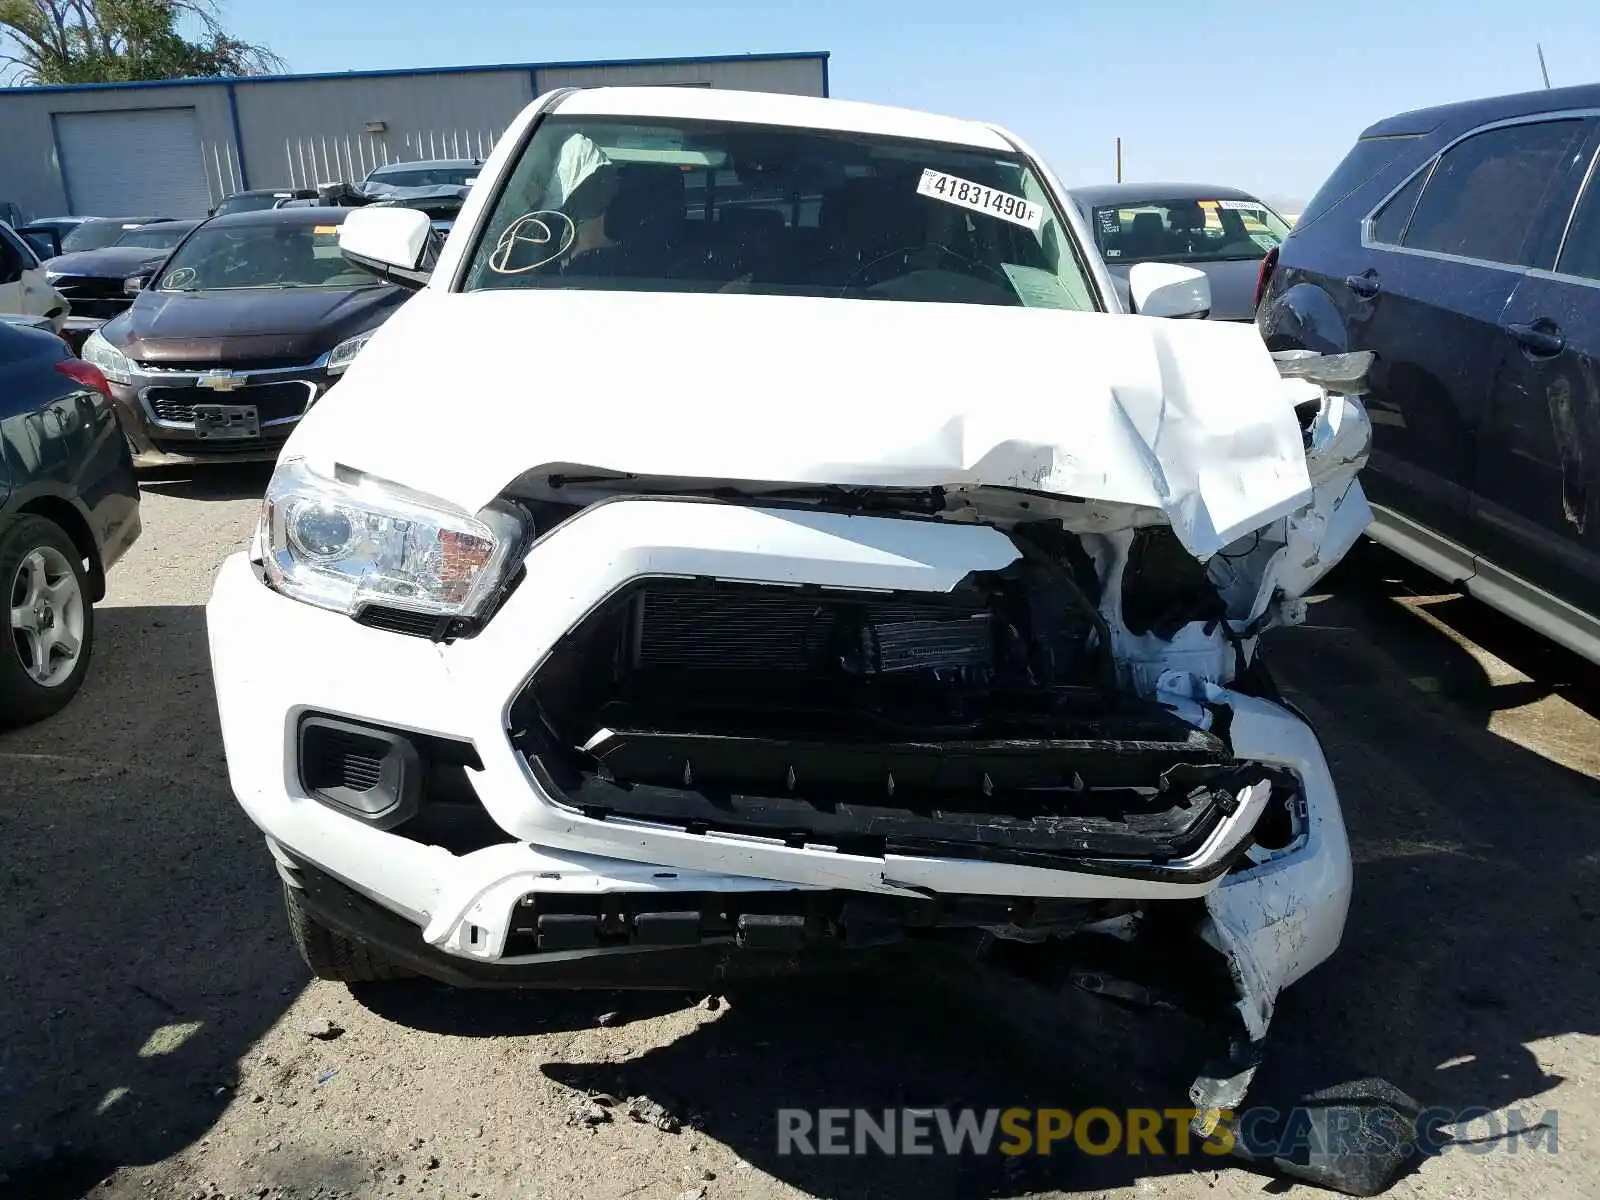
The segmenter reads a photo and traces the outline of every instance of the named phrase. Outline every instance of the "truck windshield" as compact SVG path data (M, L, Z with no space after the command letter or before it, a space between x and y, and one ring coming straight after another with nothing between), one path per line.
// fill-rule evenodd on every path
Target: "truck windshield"
M1044 183L1023 157L941 144L848 133L717 122L667 122L575 117L547 117L530 140L497 197L468 267L466 289L555 288L730 292L985 304L1087 310L1098 307L1080 255Z

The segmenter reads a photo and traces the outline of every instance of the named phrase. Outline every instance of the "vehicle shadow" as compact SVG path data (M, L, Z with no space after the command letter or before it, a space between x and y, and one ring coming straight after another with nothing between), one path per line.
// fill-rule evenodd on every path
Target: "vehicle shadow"
M1542 1068L1533 1043L1574 1033L1600 1035L1600 997L1592 985L1600 941L1600 791L1592 752L1574 769L1513 739L1536 733L1541 745L1594 747L1600 670L1466 598L1415 603L1449 588L1374 545L1365 545L1329 579L1329 599L1313 605L1307 625L1271 635L1271 663L1288 698L1304 710L1318 732L1341 790L1356 863L1355 892L1338 968L1286 993L1278 1028L1303 1030L1307 1044L1288 1047L1304 1063L1336 1056L1387 1077L1424 1104L1459 1110L1517 1108L1543 1113L1542 1098L1563 1080ZM1494 678L1460 642L1464 637L1529 678ZM1529 705L1514 729L1502 730L1506 712ZM1536 705L1551 695L1572 705Z
M273 463L211 463L194 466L177 466L146 469L139 474L140 491L152 492L178 499L221 501L256 498L263 494L272 474Z
M41 1200L80 1195L119 1165L158 1161L204 1135L234 1095L241 1059L303 989L307 973L288 943L270 863L256 831L227 794L200 606L98 608L95 659L82 691L61 715L38 725L0 735L0 835L5 901L0 907L0 940L12 949L0 975L0 1193Z

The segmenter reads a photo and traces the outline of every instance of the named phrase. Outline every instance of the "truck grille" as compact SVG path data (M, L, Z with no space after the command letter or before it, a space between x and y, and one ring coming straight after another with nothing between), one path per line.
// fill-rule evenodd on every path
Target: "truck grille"
M912 670L987 665L993 656L989 612L933 605L825 602L799 595L728 595L663 592L646 590L639 599L637 666L644 668L698 668L739 671L844 671L875 674Z

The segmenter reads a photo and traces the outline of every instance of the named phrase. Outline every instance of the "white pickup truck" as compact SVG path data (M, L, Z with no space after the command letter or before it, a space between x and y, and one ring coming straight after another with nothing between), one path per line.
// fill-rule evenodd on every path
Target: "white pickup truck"
M1251 328L1202 321L1209 294L1199 271L1153 263L1132 268L1127 314L1060 184L1019 138L990 125L865 104L695 89L633 88L558 91L537 99L505 132L443 243L418 211L359 209L340 228L347 257L417 289L289 439L269 487L254 547L223 564L207 613L231 785L278 861L297 944L319 976L359 982L416 973L455 983L614 987L706 984L919 939L1008 940L1062 954L1116 948L1129 972L1164 962L1175 929L1213 956L1241 1049L1194 1086L1204 1132L1243 1094L1280 991L1333 954L1345 925L1352 866L1335 786L1314 733L1278 695L1256 647L1265 628L1302 619L1304 592L1351 546L1371 516L1357 481L1370 433L1362 407L1304 361L1284 371Z

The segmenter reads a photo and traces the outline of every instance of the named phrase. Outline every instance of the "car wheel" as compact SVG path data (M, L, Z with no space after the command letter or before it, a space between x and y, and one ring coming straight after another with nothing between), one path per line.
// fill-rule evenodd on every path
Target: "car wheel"
M303 959L318 978L349 983L385 982L411 977L411 972L388 959L367 943L341 935L323 925L305 909L299 889L284 883L284 897L291 937Z
M80 552L60 526L39 516L26 516L0 526L0 596L5 598L6 636L0 644L0 728L37 722L63 709L80 688L87 671L93 643L94 615L89 597L88 580Z

